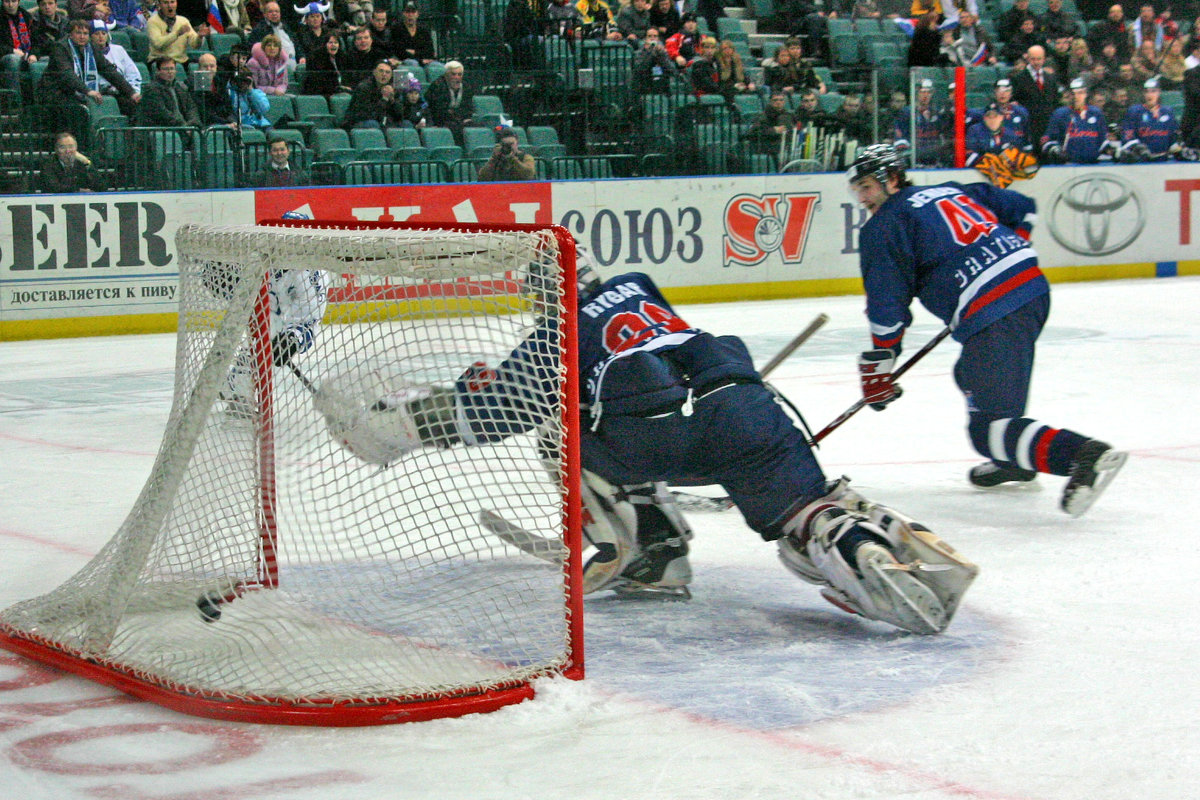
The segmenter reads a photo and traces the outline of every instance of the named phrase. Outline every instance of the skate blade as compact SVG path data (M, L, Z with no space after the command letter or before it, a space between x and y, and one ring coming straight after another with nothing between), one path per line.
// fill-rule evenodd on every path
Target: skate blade
M1127 460L1128 454L1121 451L1110 450L1103 454L1097 461L1093 468L1096 473L1096 479L1091 487L1078 487L1070 498L1064 499L1063 508L1070 516L1078 518L1087 512L1116 476Z
M692 599L691 591L685 586L662 586L651 584L644 584L631 581L625 581L605 588L611 588L617 597L623 600L644 601L688 601Z
M911 632L924 635L941 633L949 623L942 605L933 591L911 575L912 569L905 565L893 562L880 564L873 558L867 561L866 567L874 576L872 583L876 590L872 594L877 603L887 607L890 612L886 621ZM914 601L913 596L919 597L921 602Z

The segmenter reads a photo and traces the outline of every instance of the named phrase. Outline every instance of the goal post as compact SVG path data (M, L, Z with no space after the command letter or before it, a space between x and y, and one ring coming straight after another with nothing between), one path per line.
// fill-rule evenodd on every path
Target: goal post
M488 711L532 697L534 681L549 676L583 677L578 394L574 241L561 226L288 221L250 226L187 226L179 230L180 301L174 402L159 452L146 484L118 532L85 567L57 588L0 612L0 646L186 713L249 722L341 726L391 723ZM357 419L375 419L389 396L454 398L455 385L505 391L521 397L521 421L498 435L436 440L373 462L340 441L320 400L335 395ZM288 360L273 358L272 339L283 326L297 286L330 302L312 344ZM561 564L534 558L490 532L480 519L493 514L564 546ZM493 369L525 341L538 341L522 362L536 377ZM469 427L454 405L443 423Z

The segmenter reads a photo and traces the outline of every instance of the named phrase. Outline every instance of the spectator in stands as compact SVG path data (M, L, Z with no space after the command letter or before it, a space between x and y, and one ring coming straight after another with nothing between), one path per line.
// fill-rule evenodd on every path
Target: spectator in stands
M98 77L103 77L132 105L141 99L117 68L104 58L103 53L90 41L89 20L76 19L69 22L67 38L55 44L51 52L48 65L38 88L37 95L43 109L43 115L57 130L72 132L77 142L90 143L90 127L87 103L100 103L104 96L99 92Z
M440 64L436 54L431 30L419 21L419 9L414 2L409 2L404 7L400 20L392 30L392 50L401 62L408 65L426 67L432 64Z
M391 57L394 66L398 65L400 60L394 49L392 29L387 10L382 8L376 8L371 12L367 27L370 29L375 45Z
M1013 99L1029 111L1029 134L1031 143L1040 143L1052 112L1060 105L1061 90L1059 81L1053 71L1046 68L1046 59L1044 47L1038 45L1029 48L1023 59L1025 66L1011 75Z
M289 63L295 64L299 55L296 43L298 35L287 22L283 20L280 4L274 0L269 0L263 6L263 18L254 28L246 39L247 45L251 47L260 42L268 35L273 35L279 40L282 51Z
M337 33L331 31L325 35L322 47L312 54L305 70L301 93L328 97L337 93L350 92L349 75L346 69L344 55L341 50L341 41Z
M1185 63L1186 71L1200 65L1200 29L1193 28L1193 32L1187 39L1184 50L1186 54L1185 57Z
M512 50L514 67L520 70L536 70L542 67L544 60L541 38L543 31L543 21L534 11L527 0L509 0L503 16L503 40Z
M666 39L665 44L666 50L680 69L687 69L694 58L698 55L702 37L699 31L697 17L691 13L683 16L681 29Z
M225 34L231 34L238 33L245 34L252 30L256 23L252 21L247 1L242 0L217 0L216 5ZM257 11L257 0L251 0L254 4ZM123 2L130 2L130 0L119 0ZM154 0L145 0L152 3Z
M820 94L827 93L827 88L823 81L816 73L812 66L811 60L804 57L804 50L801 37L797 36L790 36L785 41L785 46L792 58L792 62L801 73L801 83L814 89Z
M114 29L127 28L133 30L145 30L146 24L154 9L154 0L150 0L151 4L148 9L141 0L112 0L110 5L115 25Z
M218 95L222 103L226 95L226 87L235 74L244 68L248 69L247 63L250 55L250 50L245 44L238 42L231 46L229 51L218 59L218 68L213 80L213 92Z
M111 44L109 30L106 23L94 19L91 24L90 40L94 47L102 53L106 59L116 67L136 94L140 94L142 89L142 77L137 65L122 46ZM98 76L97 83L101 94L116 97L123 115L132 116L136 108L134 102L120 92L102 76Z
M996 29L998 38L1004 42L1008 42L1018 34L1025 19L1034 19L1036 25L1036 17L1029 8L1029 0L1015 0L1014 5L1002 13L997 20Z
M1141 78L1136 77L1135 67L1133 62L1119 64L1114 72L1108 75L1101 83L1110 89L1120 88L1133 89L1139 89L1146 80L1154 75L1153 68Z
M793 113L797 130L805 128L810 124L819 127L830 127L830 116L820 108L818 93L812 89L806 89L801 93L799 101Z
M570 38L577 38L583 35L583 16L576 6L567 0L549 0L545 12L545 17L551 33Z
M789 48L785 48L778 51L775 56L775 63L766 67L764 71L764 82L773 90L781 91L789 95L809 89L813 89L821 93L824 88L824 83L811 67L805 64L796 63Z
M782 138L786 132L795 128L796 122L794 115L787 108L787 96L784 92L775 90L771 93L762 114L753 121L743 137L760 153L774 154L779 152Z
M1119 120L1123 119L1133 104L1130 102L1130 92L1121 86L1113 89L1108 103L1104 110L1107 119L1112 120Z
M69 193L102 191L104 187L90 159L78 150L76 138L70 132L60 132L55 139L55 153L44 163L35 188L44 193Z
M429 106L422 96L422 87L420 81L414 77L410 77L404 88L401 104L401 113L400 118L401 124L407 125L417 129L425 128L429 123Z
M196 62L195 71L199 72L212 73L215 77L218 67L217 57L212 52L204 52L199 55Z
M965 140L966 156L965 167L973 167L982 156L989 153L1001 155L1005 148L1011 146L1024 149L1010 130L1004 126L1005 119L1003 111L994 103L984 107L982 121L974 123L967 128Z
M1176 37L1168 42L1159 65L1159 72L1158 76L1161 88L1165 90L1178 89L1182 84L1184 74L1188 68L1185 59L1185 40L1181 37Z
M430 108L430 119L434 126L450 128L461 147L463 126L470 120L471 113L473 93L465 83L463 65L457 61L451 61L446 64L445 72L432 82L425 96Z
M1000 111L1004 118L1004 126L1011 134L1013 139L1018 142L1021 149L1028 150L1032 149L1033 142L1029 131L1030 119L1029 111L1023 106L1012 99L1013 93L1011 80L1007 78L997 80L993 90L993 101L992 105Z
M650 25L650 7L649 0L633 0L627 5L623 6L617 14L616 23L618 30L623 37L633 45L645 38L646 32Z
M520 149L518 137L511 128L502 126L497 129L497 143L490 158L479 170L479 180L484 181L515 181L532 180L536 175L536 163L534 157Z
M287 57L283 54L280 40L272 34L269 34L251 47L251 56L247 64L254 78L254 85L268 95L280 96L288 93L289 85Z
M21 7L19 0L3 0L0 16L0 88L20 93L20 73L29 69L29 64L37 62L39 57L33 53L32 19Z
M769 25L791 37L802 38L810 43L810 51L828 60L828 28L827 15L823 5L819 5L813 0L779 0L775 5L775 13Z
M168 56L161 56L151 63L154 71L151 79L146 86L140 107L139 125L153 127L201 127L201 119L198 108L190 92L177 78L178 67L175 61Z
M718 48L716 39L710 36L706 36L701 39L698 53L690 62L687 68L694 92L698 95L715 94L721 94L719 71L716 61Z
M147 23L147 32L150 41L149 60L165 55L169 56L181 66L189 61L188 50L198 47L202 38L188 19L177 14L178 0L159 0L157 10Z
M1173 17L1173 10L1170 6L1166 6L1155 20L1162 29L1166 41L1169 42L1179 37L1179 24Z
M319 49L323 47L326 35L333 27L326 24L325 14L329 7L329 3L323 6L314 0L305 7L301 25L297 31L295 41L297 49L297 63L307 65L307 60Z
M269 141L268 150L269 159L266 166L252 177L248 184L259 187L284 187L305 186L310 183L309 177L304 170L293 166L290 162L290 150L289 143L281 138L273 138Z
M1161 52L1166 42L1164 29L1157 19L1154 6L1148 3L1144 3L1140 7L1138 16L1129 27L1130 45L1133 52L1140 52L1143 42L1148 41L1152 42L1155 52Z
M1158 75L1159 69L1160 57L1153 40L1149 38L1144 38L1129 62L1131 77L1136 83L1142 83Z
M253 76L249 69L243 67L228 82L225 88L225 96L220 115L230 126L238 129L253 128L269 134L271 126L266 116L270 106L266 95L259 89L255 88Z
M393 83L393 67L385 60L381 60L375 66L370 76L357 84L354 88L349 106L342 125L348 130L359 128L375 128L384 129L401 125L403 105Z
M1088 164L1097 162L1101 154L1114 148L1106 144L1108 140L1108 128L1103 113L1096 107L1088 104L1088 88L1083 78L1077 78L1070 83L1071 105L1056 108L1049 120L1041 145L1043 158L1050 163L1067 163Z
M664 41L682 29L683 25L681 16L671 0L654 0L650 13L650 21L652 26L658 29Z
M1068 70L1065 77L1069 80L1085 75L1090 69L1094 60L1092 56L1086 39L1080 37L1072 40L1068 62Z
M635 92L639 94L669 94L671 76L677 75L678 71L674 61L667 53L661 39L661 35L656 28L651 27L646 31L641 47L634 55L632 61L632 84Z
M730 101L736 94L753 93L757 91L757 85L747 77L742 59L731 40L723 40L719 45L716 56L716 61L718 74L719 92Z
M575 4L580 13L588 35L594 38L608 38L607 34L615 21L615 14L606 0L578 0Z
M1071 13L1063 9L1063 0L1048 0L1047 10L1039 19L1039 31L1048 41L1064 37L1074 37L1080 34L1081 26Z
M1119 61L1127 61L1131 55L1131 40L1129 27L1125 21L1123 7L1119 4L1114 4L1110 7L1105 19L1092 26L1087 37L1090 50L1094 56L1102 52L1106 44L1112 44L1115 48L1115 58Z
M840 106L832 116L834 122L841 126L847 140L856 140L861 147L872 144L874 140L872 115L860 95L850 94L845 96Z
M356 87L363 81L370 77L376 64L380 61L388 58L388 54L381 49L375 46L372 34L368 27L361 27L354 30L352 43L345 55L344 64L347 74L347 80L352 87Z
M54 45L65 38L68 32L69 17L67 13L58 9L57 0L38 0L37 9L31 16L31 25L30 34L33 54L42 59L49 57Z
M372 0L333 0L335 16L343 25L351 28L367 26L370 16L375 8Z
M967 64L983 64L994 65L997 61L991 39L985 30L979 26L977 14L969 11L961 11L959 18L959 25L954 34L955 38L954 43L960 55Z
M977 0L946 0L942 4L942 14L944 23L953 23L957 22L961 24L961 18L964 13L968 13L977 18L979 14L979 9Z
M1070 47L1075 38L1068 36L1062 36L1046 42L1050 47L1047 57L1047 65L1054 70L1055 74L1062 76L1070 75Z
M850 15L852 19L880 19L883 15L880 7L876 0L854 0Z
M1005 42L1000 54L1001 60L1011 63L1015 63L1021 59L1031 46L1041 45L1043 41L1036 29L1036 20L1027 17L1023 22L1019 30L1012 38Z
M938 66L945 63L941 54L941 34L938 29L938 17L936 13L930 12L920 17L914 29L907 55L907 64L909 68L923 66ZM1019 0L1024 3L1029 0Z

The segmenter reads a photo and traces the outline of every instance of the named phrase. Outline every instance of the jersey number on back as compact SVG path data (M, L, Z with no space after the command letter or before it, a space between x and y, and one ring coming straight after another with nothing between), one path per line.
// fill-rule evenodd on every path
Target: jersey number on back
M997 217L991 211L964 193L939 199L934 203L948 227L955 242L964 246L972 244L980 238L991 234L998 225Z
M659 305L643 300L639 305L637 311L626 311L616 314L607 321L604 327L604 344L609 353L617 353L663 334L687 330L687 323Z

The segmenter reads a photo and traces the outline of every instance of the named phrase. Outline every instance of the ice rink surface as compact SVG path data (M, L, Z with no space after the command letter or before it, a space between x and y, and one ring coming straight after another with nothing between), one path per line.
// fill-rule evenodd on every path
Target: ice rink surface
M978 460L965 439L965 408L949 374L959 346L947 341L902 380L906 396L883 413L864 411L828 438L819 455L829 475L850 474L859 491L924 522L983 568L952 626L939 637L918 637L841 613L787 573L735 511L693 513L693 602L663 603L587 600L587 681L542 681L536 699L489 715L368 729L302 729L217 722L180 715L0 651L0 800L232 800L236 798L672 798L935 799L1182 800L1200 797L1200 537L1200 431L1194 411L1200 379L1200 278L1055 285L1052 315L1041 341L1028 416L1111 442L1132 454L1123 472L1087 516L1073 520L1057 509L1062 479L1041 476L1037 488L986 493L969 487L963 475ZM0 607L50 590L79 569L115 532L139 492L154 459L172 398L173 335L0 343ZM680 307L686 320L717 333L739 333L761 365L818 312L829 313L830 323L776 372L772 379L818 429L858 398L854 359L868 341L860 297L843 297ZM905 343L910 355L941 326L921 312Z

